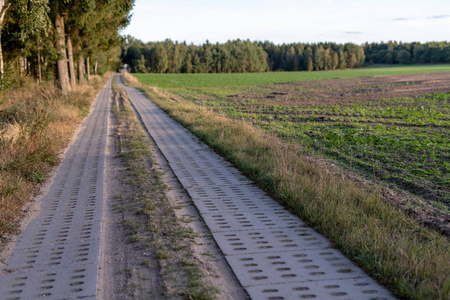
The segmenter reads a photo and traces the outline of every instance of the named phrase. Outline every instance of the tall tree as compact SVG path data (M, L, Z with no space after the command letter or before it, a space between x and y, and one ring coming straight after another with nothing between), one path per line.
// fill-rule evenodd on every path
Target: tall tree
M4 70L3 57L3 53L1 43L1 32L3 28L4 20L5 15L7 11L11 5L12 4L8 1L5 2L5 0L0 0L0 79L3 78Z
M70 85L68 64L67 55L66 40L65 21L65 17L68 13L68 9L69 9L74 0L66 0L62 1L54 0L50 0L49 4L51 11L51 15L54 21L55 30L56 34L56 40L55 47L58 53L57 68L58 84L63 94L67 94L70 89Z
M133 6L135 0L96 0L95 12L89 15L85 22L85 26L80 34L83 40L84 52L87 58L93 58L95 62L99 56L95 54L100 52L104 53L109 52L112 48L119 47L121 40L119 36L118 31L129 23L131 17L129 13ZM85 67L89 70L88 66Z
M82 34L84 28L90 25L88 22L96 12L96 0L83 0L79 1L72 1L65 6L68 12L66 23L67 45L67 50L69 67L70 81L70 86L75 87L76 83L75 62L74 48L78 59L78 68L80 85L84 83L84 58L80 35Z
M47 35L49 27L48 18L48 0L0 0L0 36L5 24L5 19L6 13L11 14L10 20L18 25L10 33L19 45L15 44L15 48L24 48L26 44L32 40L36 41L40 38ZM0 79L4 73L4 61L3 57L2 44L0 39Z
M129 22L129 13L135 0L0 0L0 31L4 30L0 41L0 78L4 75L4 60L12 69L17 65L17 71L45 79L57 79L63 93L67 93L70 87L67 83L70 70L71 86L75 84L75 75L77 67L74 60L78 59L78 73L82 83L84 78L84 57L92 55L97 70L103 70L111 64L118 65L116 48L119 44L118 30ZM66 68L69 63L70 68Z
M159 73L165 73L167 70L169 66L169 64L167 52L163 46L164 45L158 45L156 48L156 50L154 52L156 63L156 72Z
M58 73L58 82L60 87L63 94L67 94L70 90L69 75L67 61L66 49L65 36L65 31L64 16L57 10L55 17L55 27L57 35L57 49L59 56L57 63Z
M85 78L86 69L84 61L84 58L81 46L80 44L77 45L78 59L77 64L78 74L78 78L80 85L84 85L86 81Z

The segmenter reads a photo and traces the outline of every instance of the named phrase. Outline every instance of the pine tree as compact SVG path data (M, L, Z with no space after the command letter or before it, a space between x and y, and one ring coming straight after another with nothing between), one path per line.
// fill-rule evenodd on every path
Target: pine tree
M345 54L342 48L341 47L338 51L338 61L339 59L338 67L339 69L343 69L347 68L347 64Z
M164 73L167 71L169 64L167 52L164 47L160 44L159 44L154 52L154 54L156 65L156 72L159 73Z

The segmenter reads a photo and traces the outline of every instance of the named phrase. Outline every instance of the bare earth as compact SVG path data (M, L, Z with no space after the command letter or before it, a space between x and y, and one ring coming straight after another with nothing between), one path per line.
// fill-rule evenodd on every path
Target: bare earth
M440 73L412 74L385 76L377 76L346 79L301 82L270 85L270 89L263 95L259 92L255 93L251 92L244 92L231 97L241 99L258 99L265 98L265 104L284 105L307 106L321 104L340 104L353 102L357 100L362 101L378 100L384 98L392 98L401 96L410 97L423 95L429 93L441 93L450 91L450 72L444 72ZM274 86L279 86L279 91L273 91Z

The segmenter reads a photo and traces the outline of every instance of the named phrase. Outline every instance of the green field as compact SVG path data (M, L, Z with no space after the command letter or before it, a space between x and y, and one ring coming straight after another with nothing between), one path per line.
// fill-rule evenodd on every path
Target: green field
M415 65L413 66L396 66L373 68L367 68L348 70L331 71L309 72L304 71L300 72L283 72L261 73L239 73L205 74L132 74L145 84L164 88L177 87L194 87L225 86L235 86L293 82L334 79L347 78L353 78L369 76L422 73L443 72L450 72L450 65L427 65L419 66Z
M138 75L139 79L146 84L164 86L167 90L199 105L229 117L249 122L285 140L294 140L310 151L325 155L370 178L397 186L429 201L436 207L449 212L450 198L450 93L431 94L421 97L401 97L336 104L331 103L298 106L267 98L270 92L281 93L285 87L274 83L291 81L314 80L387 74L398 74L440 71L450 71L450 64L437 66L415 66L366 69L332 72L307 72L240 74ZM235 97L249 92L253 96L249 98ZM334 88L324 86L323 91L329 91ZM220 78L223 85L217 87ZM175 78L181 85L171 80Z

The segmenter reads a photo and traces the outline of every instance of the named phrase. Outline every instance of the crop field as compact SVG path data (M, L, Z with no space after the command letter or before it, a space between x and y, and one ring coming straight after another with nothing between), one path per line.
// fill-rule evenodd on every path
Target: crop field
M238 86L278 83L300 82L304 81L321 80L348 78L355 78L367 76L388 75L441 72L450 72L450 65L427 65L419 66L416 65L412 66L394 66L374 68L366 68L350 70L310 72L283 72L261 73L231 73L209 74L134 74L143 84L165 88L176 87L198 87L221 86L227 85Z
M371 179L392 184L423 198L439 209L448 212L450 203L450 73L398 75L290 83L277 83L258 85L237 85L213 87L198 87L168 88L169 91L202 106L229 117L247 121L285 140L294 140L310 151L325 155Z

